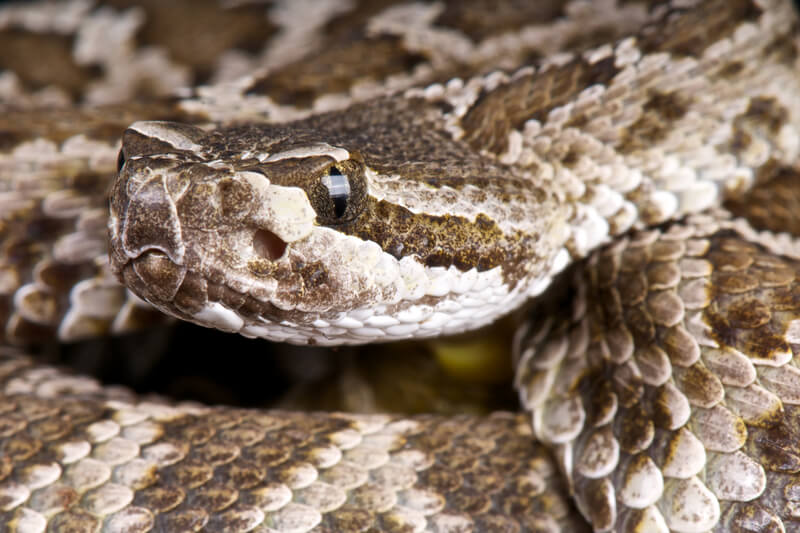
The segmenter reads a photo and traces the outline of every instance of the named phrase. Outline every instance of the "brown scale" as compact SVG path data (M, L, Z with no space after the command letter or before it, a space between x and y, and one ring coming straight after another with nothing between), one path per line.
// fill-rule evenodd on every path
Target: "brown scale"
M543 72L520 77L490 92L482 94L462 120L467 142L476 149L483 149L502 154L507 148L508 133L513 129L520 129L525 121L532 118L544 122L549 111L570 101L585 88L589 79L594 83L608 83L619 71L612 56L591 64L579 58L562 67L551 67ZM744 0L731 9L721 9L712 5L705 6L701 12L689 11L685 14L679 10L666 16L666 21L655 22L647 28L637 41L644 51L675 50L681 53L699 56L706 47L724 37L735 25L730 24L731 20L738 20L745 14L753 18L760 13L749 0ZM664 104L655 95L650 105L656 113L662 113L664 121L644 114L638 127L650 141L666 132L666 121L679 110L685 108L685 104L676 107L671 102ZM573 123L578 126L582 117L574 117ZM697 17L703 17L703 25L693 21ZM629 131L629 136L638 137Z
M399 516L374 499L379 494L389 502L398 497L436 507L443 512L470 513L473 527L494 526L522 531L558 520L572 532L586 529L568 516L571 511L568 501L542 484L518 492L515 483L556 482L545 449L530 444L523 416L498 413L487 418L464 415L449 419L439 416L393 417L369 426L346 415L300 415L276 412L270 415L246 410L204 409L196 414L177 413L138 422L132 418L110 433L93 423L104 419L109 412L95 392L66 387L50 399L5 398L2 403L0 480L24 474L15 465L59 456L58 439L69 433L76 439L109 439L118 450L139 449L162 463L157 469L129 467L126 471L134 486L127 520L139 527L191 530L258 523L258 508L269 509L282 495L275 480L294 488L298 501L327 507L319 527L335 529L344 525L354 532L374 528L392 530ZM63 510L53 518L52 527L97 527L111 502L92 486L109 473L100 461L74 464L72 485L55 485L40 492L34 506L47 502ZM36 379L40 387L59 380L57 376L35 378L29 371L31 362L14 355L3 355L0 364L2 378ZM355 482L354 476L370 475L371 481L341 501L338 486ZM266 514L276 527L288 519L277 509ZM96 442L95 457L103 460L113 449ZM381 428L389 429L409 425L406 431L381 434ZM394 485L393 478L411 474L409 481ZM401 456L416 462L414 468L404 467ZM307 476L317 477L318 483L305 488ZM429 500L424 491L442 494ZM341 453L352 462L335 459ZM395 466L385 460L396 455Z
M333 92L346 92L355 80L366 80L379 81L390 75L410 71L424 60L423 56L406 51L401 40L392 36L381 36L370 39L361 39L351 43L327 50L286 66L248 87L248 94L262 94L268 96L278 103L302 107L310 107L319 96Z
M97 69L93 69L89 66L77 64L71 54L71 37L53 34L39 34L18 28L0 29L0 49L5 50L0 59L0 69L16 72L24 84L34 90L54 85L62 87L77 101L88 84L94 79L98 78L103 74Z
M205 0L194 2L127 2L123 0L108 0L105 5L123 13L133 8L143 9L144 19L137 35L139 46L163 47L172 61L189 66L193 73L194 83L207 81L222 53L233 48L257 52L276 31L264 16L263 8L255 6L242 6L221 10L216 2ZM16 26L0 29L0 47L4 52L0 58L0 70L5 69L16 72L28 89L34 90L54 86L63 87L75 101L80 102L89 84L102 78L105 74L102 64L80 64L71 52L77 37L73 34L37 31ZM163 97L168 95L143 81L137 89L140 96Z
M477 150L484 149L498 154L506 151L509 131L522 128L525 121L532 119L544 121L549 111L574 99L577 94L586 87L586 81L590 79L599 83L607 83L618 71L614 66L613 56L590 64L582 60L576 60L562 67L551 68L542 73L525 75L492 91L482 94L462 120L466 141Z
M561 1L551 2L527 2L523 0L514 0L499 2L494 2L490 0L483 0L471 3L467 3L455 1L448 2L444 10L434 22L438 25L459 30L477 42L491 36L518 29L524 25L525 21L538 20L542 25L564 16L564 7L566 2Z
M794 235L800 235L800 219L798 219L798 211L795 207L800 199L800 171L793 168L777 167L768 163L759 176L759 187L751 192L748 199L739 200L731 199L725 204L735 215L745 217L758 229L778 232L787 231Z
M55 219L42 213L41 199L32 198L30 206L21 212L6 211L2 216L2 227L0 235L5 235L0 246L5 259L1 265L7 280L13 280L15 287L6 287L6 292L0 298L4 302L0 307L6 310L1 322L7 324L0 336L19 343L48 338L53 335L69 305L67 298L69 290L74 283L98 274L98 267L88 262L74 264L57 262L49 255L50 249L43 243L53 243L61 237L78 231L75 218ZM25 310L24 316L20 315L20 309L13 309L12 299L15 289L34 280L32 276L34 266L39 268L37 281L41 282L37 290L29 293L20 303ZM89 191L89 198L98 199L97 191ZM91 233L86 237L97 237Z
M596 478L573 473L579 507L597 528L641 519L644 515L620 502L628 469L642 468L647 456L660 468L675 460L687 429L706 447L705 469L696 475L715 493L728 495L720 500L721 519L714 531L747 530L755 522L766 528L781 524L787 531L797 524L793 509L797 498L791 490L800 469L800 450L797 446L798 411L795 405L800 399L800 374L792 373L795 348L786 337L789 324L800 317L800 295L796 289L800 266L796 261L772 254L759 245L744 241L736 231L722 230L687 241L674 238L684 231L677 226L659 233L634 235L629 242L617 243L595 257L585 275L589 305L587 313L589 343L581 344L577 329L568 335L554 329L547 338L568 340L571 365L579 361L585 366L579 371L560 370L564 376L575 376L562 394L581 396L587 418L582 431L573 441L576 469L587 459L592 441L602 435L617 442L622 453L609 474ZM741 451L766 470L764 490L759 491L758 503L749 503L751 485L737 487L736 472ZM712 349L685 336L687 328L694 327L689 314L698 309L710 336L720 347ZM521 367L519 379L533 387L534 367ZM670 519L669 499L656 503L669 524L679 527ZM744 355L727 355L728 348ZM608 506L616 498L616 511ZM694 413L686 420L688 407ZM667 490L661 498L672 498Z
M215 68L222 54L233 49L253 53L259 52L274 36L278 30L264 15L263 7L256 5L241 5L220 9L218 2L211 0L179 0L166 3L155 1L108 0L106 3L122 11L136 8L144 11L146 23L142 25L137 33L137 45L162 47L167 50L171 59L190 66L194 72L193 84L205 83Z
M667 136L670 130L670 123L683 117L689 109L691 101L689 96L676 93L665 94L653 91L649 99L643 106L643 112L640 118L626 130L620 143L619 150L623 153L629 153L645 148L662 140Z
M648 25L643 29L639 42L644 52L669 51L680 56L699 57L708 46L729 36L740 20L757 20L763 11L753 0L735 0L731 2L723 0L715 0L705 3L697 9L672 8L662 20Z
M337 15L323 27L322 32L327 42L314 51L258 79L247 89L247 93L268 95L277 102L307 108L321 95L347 92L356 81L380 81L392 75L411 71L415 68L430 63L435 50L408 49L404 39L395 35L379 34L375 35L368 31L367 25L371 17L400 2L385 1L381 2L370 1L362 3L353 9ZM516 1L490 2L492 8L488 10L485 0L471 2L455 1L445 2L444 10L431 23L432 29L458 32L476 43L505 34L520 31L532 21L544 25L564 15L564 2L522 2ZM492 68L491 64L479 63L458 65L438 65L431 75L416 81L421 84L447 81L453 77L462 77L480 74ZM580 32L581 44L569 44L568 49L582 49L618 38L619 28L610 28L605 32L597 32L593 37ZM524 54L525 49L516 53Z

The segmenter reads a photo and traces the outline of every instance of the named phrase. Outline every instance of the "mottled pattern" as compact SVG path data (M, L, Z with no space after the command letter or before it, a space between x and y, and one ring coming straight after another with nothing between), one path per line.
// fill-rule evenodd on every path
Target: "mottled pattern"
M578 506L598 531L614 526L652 531L789 531L798 527L795 498L790 488L796 481L798 455L797 438L800 374L793 362L800 316L799 247L753 231L744 222L709 216L694 216L685 224L632 234L593 256L562 294L577 294L576 303L562 307L563 321L554 319L521 335L516 349L520 359L516 378L523 404L533 412L534 432L542 441L553 444L562 469L571 476ZM774 254L779 249L793 258Z
M7 385L2 405L0 480L0 525L11 530L37 531L50 518L49 528L87 531L101 526L111 531L268 531L272 530L365 531L373 530L404 531L425 525L450 530L465 528L480 530L553 530L559 525L578 530L583 526L569 517L570 506L544 447L531 445L530 428L524 416L501 412L484 418L465 415L448 418L432 416L408 417L381 415L319 415L163 405L138 401L121 389L109 398L95 381L43 370L17 353L0 355L0 374Z
M798 210L793 207L798 205L800 191L797 186L800 181L800 169L778 167L767 169L759 179L759 187L752 191L747 199L735 199L726 203L726 207L738 216L746 217L756 228L778 233L787 232L793 235L800 235L800 219L798 219Z
M478 328L540 296L515 338L516 384L525 413L402 416L329 414L208 407L149 399L44 365L9 347L0 354L0 528L16 531L676 531L791 531L797 524L797 412L800 390L794 358L798 337L798 243L780 230L796 233L796 186L800 136L797 17L789 1L409 2L402 1L146 2L69 0L0 7L0 320L3 345L131 331L165 319L157 311L244 335L301 344L333 345L436 336ZM722 202L754 226L718 209Z

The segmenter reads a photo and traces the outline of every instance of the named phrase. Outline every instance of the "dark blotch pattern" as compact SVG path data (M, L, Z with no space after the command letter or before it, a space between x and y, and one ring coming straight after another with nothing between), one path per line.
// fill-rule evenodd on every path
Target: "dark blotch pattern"
M621 153L627 153L642 149L646 149L664 139L670 131L673 123L683 117L691 106L691 97L683 93L674 92L668 93L652 91L649 100L644 103L641 116L624 131L618 148Z
M426 266L448 267L452 265L464 272L474 267L479 271L485 271L501 265L512 271L516 270L520 262L526 261L536 239L531 235L527 236L520 234L504 235L496 223L483 214L478 215L474 221L459 216L414 214L402 207L385 201L369 201L366 213L351 224L344 225L339 228L343 232L377 242L383 250L399 259L405 256L416 255Z
M277 103L305 108L310 107L316 98L325 94L347 92L353 83L366 80L379 81L390 75L409 71L424 60L423 56L406 51L400 38L387 36L362 39L337 45L287 65L254 82L247 90L247 94L260 94L268 96Z
M513 129L519 129L528 119L545 120L549 111L570 101L591 82L603 84L611 80L617 71L613 63L613 56L593 64L580 60L575 60L563 66L550 68L544 72L522 76L489 92L484 92L463 118L462 125L465 131L465 140L474 150L486 150L499 154L506 150L508 134Z

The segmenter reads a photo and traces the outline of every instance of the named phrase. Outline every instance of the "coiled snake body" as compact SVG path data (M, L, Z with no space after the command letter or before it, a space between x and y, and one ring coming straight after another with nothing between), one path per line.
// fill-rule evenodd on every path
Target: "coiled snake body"
M487 324L527 302L534 302L515 338L516 385L524 411L486 416L313 414L155 403L40 364L13 348L4 348L0 369L0 524L10 531L790 531L798 527L800 373L793 355L800 338L797 243L794 207L800 136L798 23L792 3L779 0L711 1L470 3L286 2L226 6L82 1L10 5L0 9L0 209L0 291L5 343L23 344L53 334L64 340L137 328L155 307L179 318L252 336L303 344L355 344L461 332Z

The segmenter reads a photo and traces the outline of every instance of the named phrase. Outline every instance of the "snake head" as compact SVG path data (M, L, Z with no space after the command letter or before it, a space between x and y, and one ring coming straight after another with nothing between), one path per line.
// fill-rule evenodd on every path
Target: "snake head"
M473 211L467 216L421 213L437 194L453 194L455 188L416 181L401 190L398 179L409 168L389 165L363 146L337 142L336 129L315 123L314 127L252 126L208 131L192 126L163 122L138 122L124 132L118 175L112 190L110 228L110 260L113 271L133 292L167 313L192 322L253 336L299 343L342 344L456 332L485 324L530 292L532 255L543 244L532 245L541 236L503 228L470 195L487 197L476 187L460 187ZM458 208L458 202L444 202L451 209ZM351 133L341 139L359 138Z

